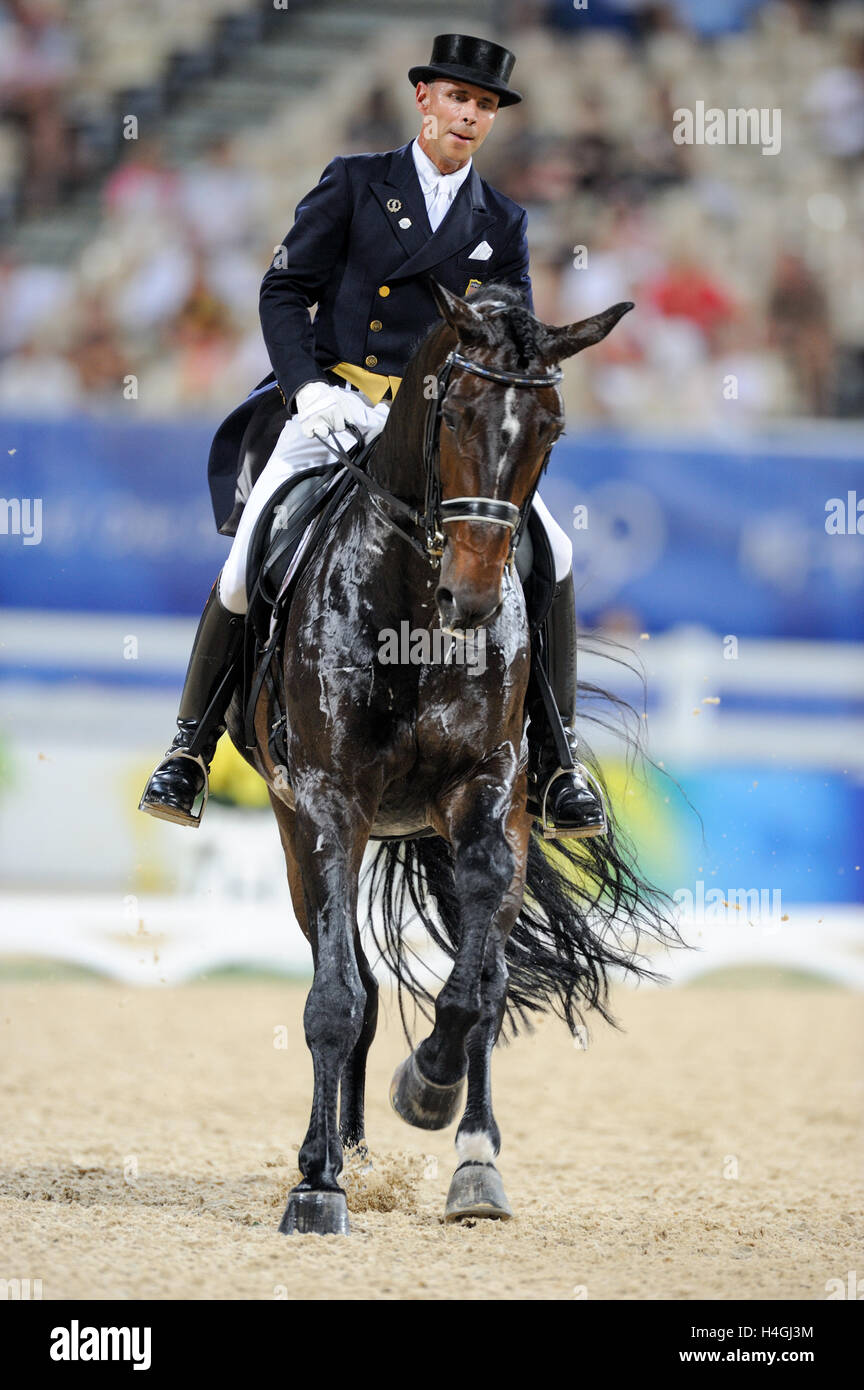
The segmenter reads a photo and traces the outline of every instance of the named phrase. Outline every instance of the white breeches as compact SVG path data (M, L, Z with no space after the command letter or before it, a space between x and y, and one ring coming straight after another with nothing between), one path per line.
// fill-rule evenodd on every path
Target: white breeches
M305 438L295 416L291 418L285 424L272 454L254 485L244 506L231 549L219 577L218 585L219 597L226 608L237 614L245 613L247 607L246 570L248 550L257 520L278 487L294 472L313 465L336 461L334 453L320 438ZM556 581L569 575L572 562L572 546L568 537L549 512L539 495L535 493L533 506L547 533L554 557ZM335 435L336 440L347 450L357 441L347 430ZM384 424L390 407L390 401L383 401L373 410Z

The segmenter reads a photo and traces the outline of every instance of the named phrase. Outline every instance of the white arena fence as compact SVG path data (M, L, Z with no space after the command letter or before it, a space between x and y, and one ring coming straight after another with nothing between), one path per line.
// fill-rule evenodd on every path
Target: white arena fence
M199 831L187 831L140 816L135 809L139 782L166 741L195 623L21 611L2 614L0 722L13 781L0 802L0 869L10 890L0 897L0 971L17 957L34 957L81 966L129 985L169 986L231 965L307 974L311 955L293 916L275 824L270 811L236 810L212 804ZM666 761L756 762L769 749L784 765L842 771L859 780L864 776L864 721L852 716L827 720L794 713L723 709L724 696L748 694L860 699L864 653L859 645L774 641L742 642L738 660L723 657L722 635L682 627L648 641L634 639L631 647L646 669L652 704L647 729L651 754ZM726 914L722 921L682 915L681 931L694 950L674 952L653 963L674 982L683 982L719 968L764 966L802 972L851 987L864 988L864 909L859 905L784 902L786 920ZM134 630L151 683L115 680L122 640ZM579 675L608 684L608 668L583 656ZM129 891L140 880L141 863L160 866L152 888ZM708 688L720 704L700 705ZM442 965L428 952L430 971ZM637 697L635 682L623 693Z

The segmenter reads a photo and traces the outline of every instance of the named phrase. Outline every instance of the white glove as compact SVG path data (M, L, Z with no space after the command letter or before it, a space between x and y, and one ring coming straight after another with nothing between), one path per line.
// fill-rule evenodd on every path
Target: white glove
M356 392L322 382L312 381L296 391L297 419L305 438L324 438L332 431L335 435L345 430L346 422L352 422L362 430L367 438L380 432L386 420Z

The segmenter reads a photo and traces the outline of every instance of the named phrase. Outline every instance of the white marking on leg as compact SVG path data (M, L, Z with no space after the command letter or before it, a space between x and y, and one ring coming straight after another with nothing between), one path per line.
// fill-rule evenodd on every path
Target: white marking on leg
M493 1162L495 1156L492 1142L486 1132L468 1132L457 1135L455 1143L456 1151L460 1162L473 1161L489 1163Z

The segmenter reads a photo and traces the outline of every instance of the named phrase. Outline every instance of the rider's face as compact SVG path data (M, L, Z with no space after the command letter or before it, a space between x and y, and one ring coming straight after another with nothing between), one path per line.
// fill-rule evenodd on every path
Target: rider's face
M499 103L498 96L480 87L447 79L417 84L416 103L423 116L423 124L419 139L420 146L442 172L452 172L467 161L481 146L491 129Z

